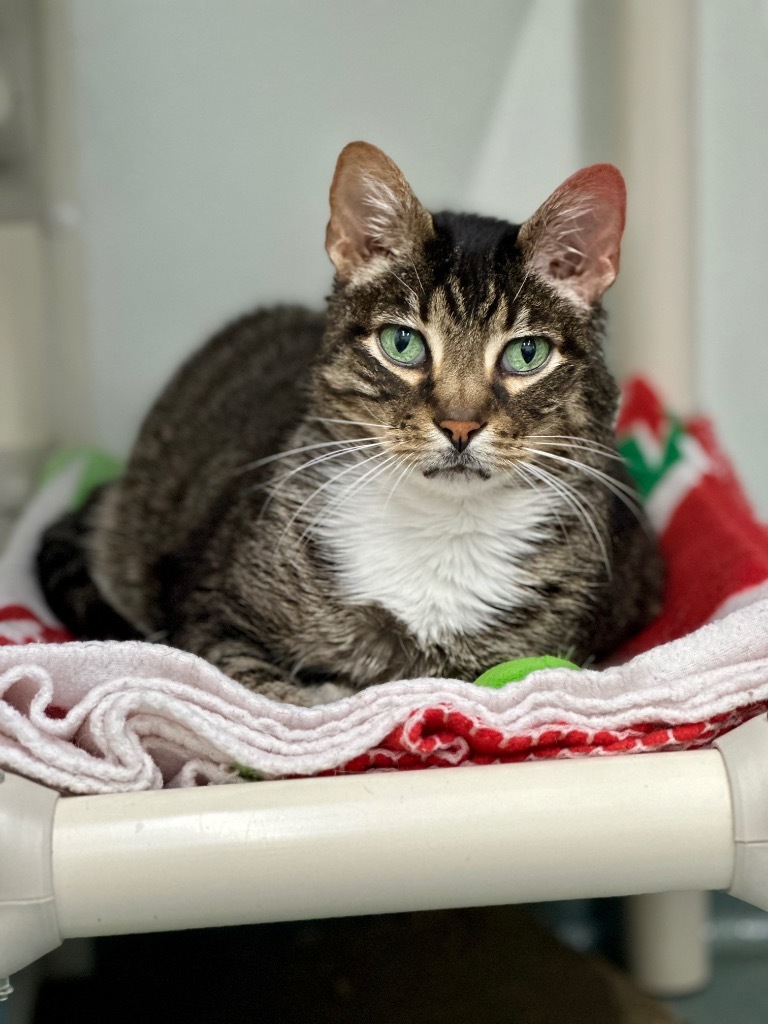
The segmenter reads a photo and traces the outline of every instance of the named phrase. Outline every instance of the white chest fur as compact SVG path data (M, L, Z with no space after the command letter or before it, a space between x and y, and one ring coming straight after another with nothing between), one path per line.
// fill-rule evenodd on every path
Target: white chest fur
M411 478L393 490L394 478L381 477L359 489L351 487L348 497L333 495L333 512L316 527L337 567L339 583L347 599L358 604L376 603L386 608L423 643L444 641L457 632L475 632L492 623L501 612L531 602L531 577L526 566L537 542L544 538L554 519L553 497L522 487L503 486L477 479L442 482Z

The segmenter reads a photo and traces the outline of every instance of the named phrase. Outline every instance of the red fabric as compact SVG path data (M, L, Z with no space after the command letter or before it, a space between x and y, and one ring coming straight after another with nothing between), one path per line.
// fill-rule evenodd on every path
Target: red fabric
M48 643L58 643L70 641L74 638L67 630L60 626L52 626L46 623L26 607L19 604L11 604L0 608L0 645L28 644L41 642Z
M619 437L633 433L634 428L640 425L650 430L651 434L658 439L662 438L669 422L669 416L656 394L647 382L641 378L633 378L625 384L622 390L621 401L616 426L616 433Z
M706 420L697 419L686 424L687 432L698 441L711 460L711 467L696 486L690 489L680 502L660 538L666 576L662 613L648 627L623 646L617 657L622 660L688 634L711 619L727 600L768 580L768 529L756 519L730 462L718 446L711 426Z
M429 707L413 712L403 724L389 734L380 744L344 765L325 774L346 774L385 769L396 770L570 758L579 756L610 755L651 751L694 749L707 745L718 736L760 713L768 711L768 701L733 709L728 715L719 715L706 722L694 722L674 727L658 722L641 722L619 730L589 730L548 726L536 732L509 737L479 721L457 713L449 706Z

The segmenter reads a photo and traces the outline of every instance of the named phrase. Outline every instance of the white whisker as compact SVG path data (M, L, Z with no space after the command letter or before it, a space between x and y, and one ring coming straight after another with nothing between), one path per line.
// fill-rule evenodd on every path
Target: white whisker
M422 295L426 295L424 287L417 269L416 264L410 252L407 256L409 263L415 275L419 285Z
M536 482L537 479L542 482L540 476L538 479L534 474L529 472L531 468L528 464L520 463L516 463L511 468L514 474L519 475L525 484L535 493L542 493L541 489ZM568 536L568 530L559 513L555 507L554 514L564 538L567 540Z
M624 463L624 459L614 448L592 439L588 439L571 435L528 435L528 438L541 442L550 442L559 447L569 447L575 449L580 448L619 462Z
M340 440L331 440L323 442L319 442L291 449L283 450L249 463L234 471L234 475L239 475L294 455L300 454L310 451L333 446L356 444L360 442L378 440L372 436L368 437Z
M353 482L351 486L346 487L319 511L307 525L300 537L299 542L303 543L316 522L323 517L330 519L330 511L346 500L354 493L358 486L372 474L384 468L397 458L390 454L383 464L373 466L366 471L361 479ZM337 474L315 489L296 511L286 527L286 531L313 500L330 486L335 486L343 476L355 469L362 469L386 454L386 452L381 452L370 456Z
M325 505L309 523L300 537L301 544L312 529L324 522L330 522L332 513L341 505L347 502L364 487L372 483L381 476L398 457L392 453L383 463L375 465L366 471L360 479L356 480L342 489L341 493ZM362 466L374 460L378 456L372 456Z
M641 520L641 506L636 493L633 488L602 471L586 463L550 452L542 451L535 448L525 448L529 453L545 457L572 467L578 471L592 477L604 486L628 507L637 518Z
M591 502L564 481L556 477L542 467L529 463L526 467L563 498L576 513L577 517L590 529L599 547L608 577L612 577L612 570L605 541L599 530L595 520L589 513L590 508L599 521L600 517Z
M396 479L388 495L381 512L382 518L386 515L386 511L396 490L404 480L405 477L411 474L419 463L414 459L409 459L400 475Z
M391 273L400 283L412 296L417 308L419 304L418 296L413 287L409 285L397 274L392 269Z
M269 494L259 513L259 520L263 519L268 508L277 495L281 487L291 478L320 464L348 455L353 455L360 451L382 446L379 442L358 445L352 448L347 448L324 454L304 463L284 474L252 489L253 490L269 490Z
M321 464L346 455L352 455L360 451L367 450L377 447L382 447L381 442L366 442L322 454L300 464L279 477L272 478L265 486L269 487L274 486L280 487L287 480L294 476Z
M359 426L372 426L387 430L392 429L390 425L385 424L382 422L373 422L353 420L338 418L330 418L315 416L306 417L308 421L330 424L337 424ZM371 438L365 438L362 440L368 440Z
M521 284L513 298L512 303L514 304L517 300L521 293L526 283L531 272L531 267L529 266L526 270L525 275Z
M337 481L348 473L360 468L377 459L386 454L384 450L365 457L361 460L357 459L349 466L346 467L334 476L326 480L312 491L308 497L301 503L289 522L289 527L304 508L329 486L333 485Z

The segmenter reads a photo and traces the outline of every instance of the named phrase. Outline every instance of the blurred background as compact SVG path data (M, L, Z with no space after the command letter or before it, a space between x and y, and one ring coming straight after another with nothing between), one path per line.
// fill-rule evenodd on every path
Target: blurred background
M616 162L628 177L630 200L623 272L612 293L611 359L620 373L638 368L655 380L672 403L712 415L763 516L768 514L764 450L768 412L762 396L768 377L768 288L765 281L768 225L768 0L477 0L465 5L423 0L0 0L0 474L3 503L12 504L28 485L43 452L58 444L94 444L123 455L147 406L175 365L223 321L262 303L289 300L319 306L330 285L331 269L323 248L328 189L336 157L344 143L362 137L394 157L427 207L465 209L522 220L573 170L600 159ZM648 28L648 12L654 12L662 31Z

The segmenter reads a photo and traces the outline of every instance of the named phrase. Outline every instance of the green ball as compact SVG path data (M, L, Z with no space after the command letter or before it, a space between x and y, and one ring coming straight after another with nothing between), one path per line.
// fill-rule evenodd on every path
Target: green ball
M520 681L534 671L547 668L566 668L579 671L580 666L561 658L546 655L537 657L522 658L504 662L489 669L480 675L475 681L476 685L494 688L500 688L511 682Z

